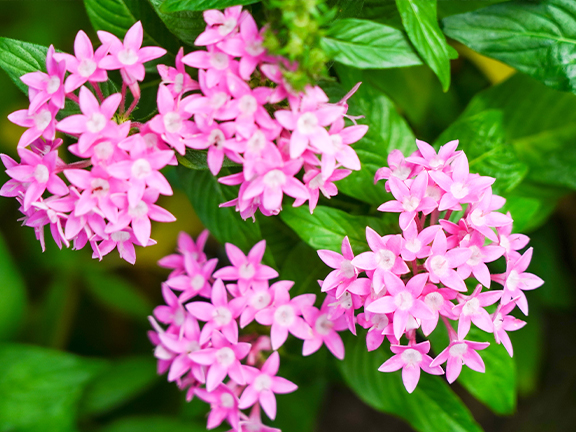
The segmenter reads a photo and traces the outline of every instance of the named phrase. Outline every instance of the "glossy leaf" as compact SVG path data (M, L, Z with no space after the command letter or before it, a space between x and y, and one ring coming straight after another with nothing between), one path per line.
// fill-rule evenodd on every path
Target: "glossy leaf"
M74 430L75 415L82 392L87 383L101 370L105 363L81 358L74 355L38 347L15 344L0 345L0 363L2 367L2 378L0 382L0 430L7 431L46 432L68 432Z
M349 100L349 115L365 115L358 123L369 125L368 133L358 142L352 145L359 157L363 168L359 171L354 171L346 178L336 183L339 190L348 195L373 205L379 205L392 198L391 194L387 193L381 183L374 186L374 176L378 168L388 166L387 157L392 150L399 148L406 156L416 149L414 136L406 122L397 112L392 102L385 95L369 84L363 83L358 90ZM337 71L344 88L350 88L363 79L363 74L355 69L338 66Z
M100 432L202 432L206 430L205 425L181 420L173 417L163 416L133 416L119 419L98 430Z
M448 36L461 42L479 53L499 60L537 79L554 88L576 92L576 64L574 60L576 53L576 3L571 0L546 0L539 2L525 2L519 1L502 3L468 13L449 17L443 20L444 31Z
M48 48L43 46L3 37L0 37L0 66L8 75L20 90L27 94L28 88L20 79L21 76L27 73L38 71L45 71L46 55Z
M3 236L0 235L0 337L0 341L11 339L16 335L20 328L24 319L27 307L26 290L25 281L12 259L10 252L4 240Z
M186 11L202 11L212 9L222 9L233 6L240 5L247 5L257 3L261 0L165 0L161 7L161 11L167 13Z
M185 167L190 169L199 170L208 170L207 157L207 151L187 149L184 156L177 154L178 162ZM222 167L240 166L226 157L225 156Z
M330 27L326 35L322 40L322 47L331 58L340 63L357 68L374 69L411 66L421 64L420 60L406 39L405 35L399 30L389 26L366 20L348 18L335 21Z
M449 46L437 22L436 7L436 0L395 0L405 29L412 43L420 55L428 65L436 74L440 80L445 92L450 87L450 58L456 57L454 49Z
M322 262L314 249L301 240L292 250L281 269L279 278L282 280L290 280L296 282L290 292L292 297L306 293L313 293L317 294L319 289L318 280L323 280L327 275L331 269Z
M360 331L357 337L347 334L345 338L346 355L344 360L338 364L347 385L355 392L357 396L374 409L398 416L408 422L416 431L427 432L447 431L456 432L469 432L482 431L481 427L477 424L469 411L463 403L449 387L443 378L422 373L418 385L412 395L407 392L402 382L400 371L392 373L383 373L378 371L378 367L388 359L391 355L388 349L382 348L368 353L365 343L365 331Z
M166 13L162 11L161 7L165 0L148 0L158 15L170 32L187 45L193 46L195 40L200 33L205 29L206 25L201 12L197 11L185 11L170 13Z
M441 19L448 16L470 12L479 9L487 7L494 4L505 2L510 0L468 0L464 1L460 0L440 0L437 5L437 9L438 17Z

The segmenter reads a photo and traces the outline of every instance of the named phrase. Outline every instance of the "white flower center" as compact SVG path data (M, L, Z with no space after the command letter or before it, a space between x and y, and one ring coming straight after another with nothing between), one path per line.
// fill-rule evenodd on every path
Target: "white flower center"
M142 179L147 177L152 171L150 163L144 158L140 158L133 163L131 170L132 177L138 179Z
M94 195L99 198L107 195L109 191L110 187L109 183L107 180L100 178L96 178L91 181L91 187L93 195Z
M321 314L317 319L315 323L315 329L318 334L323 335L327 335L332 331L334 324L333 322L328 319L326 314Z
M341 150L343 146L343 141L341 135L337 134L333 134L335 135L330 135L331 141L335 151L337 152Z
M401 180L406 180L411 172L411 168L405 165L402 165L397 167L397 168L392 170L392 175L397 178Z
M407 291L402 291L394 297L394 301L396 306L401 310L405 311L411 308L414 302L414 299L412 295Z
M182 307L180 305L173 315L173 321L177 326L181 326L184 323L185 319L185 313Z
M506 287L513 291L516 290L521 281L521 278L519 274L516 270L512 270L509 275L506 281Z
M265 135L258 129L247 142L247 152L254 153L260 153L265 147L267 141Z
M245 50L249 55L255 57L261 54L265 51L265 49L262 45L262 41L260 40L254 40L246 45Z
M445 161L437 156L436 156L430 160L429 164L431 168L435 170L443 166Z
M60 87L61 85L61 81L59 77L57 76L51 76L48 80L46 89L47 93L52 94L56 92Z
M418 197L412 196L408 196L410 197L405 197L402 204L405 211L410 212L415 211L418 207L420 203L420 199Z
M165 347L161 345L157 345L154 351L154 356L159 359L162 360L171 360L174 356L174 354L168 351Z
M123 231L119 231L111 234L111 240L117 243L122 243L129 240L131 235L127 232Z
M271 296L268 291L261 291L257 292L251 297L250 302L251 306L256 310L260 310L266 307L270 304L271 300Z
M148 212L148 207L147 205L144 201L140 201L137 205L133 207L129 207L128 213L131 216L135 219L145 216Z
M213 53L210 57L210 62L212 66L213 67L218 70L223 70L227 68L229 64L229 57L225 53L215 52L217 53Z
M276 323L282 326L287 327L291 325L294 321L296 317L295 313L293 309L290 305L282 305L276 309L274 315L274 319Z
M470 257L466 263L472 267L474 267L483 262L483 257L484 257L479 247L475 245L474 245L469 247L469 248L472 252L471 256Z
M389 318L384 314L374 314L371 319L373 326L376 330L383 330L389 323Z
M270 390L272 387L272 378L269 376L265 374L260 374L260 375L256 377L253 384L254 388L257 392L261 392L265 390Z
M441 199L442 193L439 187L432 185L428 185L425 193L425 197L429 197L433 199L438 202Z
M421 242L418 238L414 238L407 241L406 240L405 247L406 249L413 253L416 253L420 251L422 247L422 243Z
M270 171L264 175L263 182L267 187L272 189L276 189L284 185L286 181L286 176L280 169L276 169Z
M475 225L477 226L481 226L485 225L486 221L485 222L486 217L480 209L475 209L475 210L471 212L470 217L471 222Z
M468 347L466 343L457 343L455 344L449 348L449 352L450 356L455 357L460 357L466 353L468 349Z
M212 145L216 146L217 148L221 148L225 139L224 133L219 129L213 129L210 133L209 137L208 138L208 142Z
M225 104L228 99L227 93L223 92L218 92L211 97L210 102L210 107L216 110L220 108Z
M85 124L89 132L94 133L98 133L104 129L106 125L107 121L106 117L102 114L98 112L92 114Z
M169 133L175 133L179 131L182 127L182 120L180 116L177 112L170 112L163 116L163 121L165 129Z
M198 291L203 288L205 284L205 279L203 275L197 274L190 280L190 284L194 291Z
M478 299L479 298L474 297L466 302L463 307L462 310L462 314L466 316L469 316L474 315L478 313L480 309L480 303Z
M216 360L221 366L228 367L233 363L236 358L234 352L231 348L227 347L223 347L218 350L215 355L216 359Z
M79 75L85 78L89 77L96 71L97 67L97 66L96 62L91 59L83 59L80 63L78 67L78 71Z
M43 131L47 128L50 123L52 119L52 116L49 110L42 110L33 116L35 126L39 131Z
M252 263L243 263L239 268L238 272L239 272L240 279L250 279L254 276L256 271Z
M184 75L181 73L179 73L175 76L174 81L173 89L175 93L179 93L182 91L183 87L184 79Z
M36 167L33 175L37 182L40 183L47 183L50 173L48 169L45 165L41 164L40 164L36 166Z
M247 116L251 115L255 113L258 107L258 103L256 99L251 95L245 95L240 98L239 104L239 108L242 114Z
M509 237L502 235L504 236L500 236L500 238L499 245L505 249L507 253L509 253L511 249L511 244L508 238Z
M382 249L377 252L376 260L380 268L388 271L391 270L395 263L396 255L391 251L386 249Z
M114 147L110 141L105 141L98 144L94 147L94 152L96 156L99 160L105 160L109 159L112 155L114 151Z
M304 135L308 135L314 132L318 126L318 120L315 114L311 112L306 112L301 115L297 121L296 127L299 132Z
M432 293L427 294L424 299L425 304L429 306L432 310L436 311L440 310L444 302L444 299L440 293L436 292L432 292Z
M325 183L320 173L314 177L309 183L309 188L312 189L319 189L323 187Z
M136 52L130 48L126 48L118 53L117 57L120 62L124 65L129 66L135 64L138 60L138 56Z
M344 309L349 309L353 307L353 303L352 298L349 292L345 292L341 297L337 303L338 304Z
M447 273L449 268L447 259L444 256L436 255L432 257L430 262L430 266L434 274L438 276L442 276L446 274Z
M341 261L340 267L340 271L344 276L346 278L351 278L355 276L356 272L355 268L352 264L350 260L345 260Z
M222 393L220 396L220 405L224 408L225 408L229 409L234 407L234 398L231 394L227 393Z
M224 326L231 322L232 318L232 314L228 308L224 307L219 307L214 309L212 316L215 323L220 326Z
M450 191L455 198L459 200L467 196L469 192L469 188L464 184L459 182L454 182L450 187Z
M229 34L229 33L233 31L237 24L237 20L233 18L229 18L225 20L223 24L218 27L218 31L221 36L225 36Z
M193 341L189 341L186 345L185 350L187 353L192 353L197 351L200 350L200 345L198 341L191 340Z
M403 362L404 362L406 366L417 366L422 360L422 354L418 351L414 349L410 348L408 349L407 349L401 354L401 358Z

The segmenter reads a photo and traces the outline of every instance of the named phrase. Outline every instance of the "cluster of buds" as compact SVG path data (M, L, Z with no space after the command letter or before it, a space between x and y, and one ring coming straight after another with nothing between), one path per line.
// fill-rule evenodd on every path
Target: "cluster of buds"
M44 250L44 228L47 224L57 245L80 249L90 242L94 258L101 258L116 248L122 258L131 263L135 262L135 245L146 246L156 243L151 239L151 221L170 222L176 219L168 212L155 204L160 194L171 195L173 190L159 170L168 164L176 164L174 152L146 125L128 121L140 98L139 84L145 77L144 63L163 56L166 50L156 47L142 47L143 30L139 21L127 33L123 41L104 31L97 32L102 45L94 51L91 41L83 31L79 32L74 43L75 56L56 52L52 46L47 50L46 72L33 72L20 77L29 88L30 108L9 114L9 121L27 128L18 144L19 163L4 154L2 160L11 179L0 189L0 195L14 197L20 202L24 225L33 227ZM67 148L79 161L67 165L58 155L62 140L55 137L57 130L74 137L75 143ZM104 97L100 83L108 81L108 71L119 70L123 82L121 92ZM81 114L70 115L58 121L57 116L68 100L79 105ZM132 93L132 105L126 110L127 88ZM61 175L69 181L67 185Z
M532 255L532 248L520 254L529 241L528 236L511 233L513 222L510 215L497 212L505 203L504 199L492 193L493 178L469 173L468 157L461 151L456 151L458 141L452 141L441 147L437 153L428 143L417 141L418 150L406 159L399 150L392 151L388 159L389 166L377 170L375 181L386 179L385 188L396 198L381 205L378 211L399 213L399 223L402 233L382 236L367 226L366 237L370 251L354 256L347 237L342 242L342 255L328 250L318 251L320 258L333 270L321 284L321 290L326 293L326 317L337 326L339 318L344 315L349 330L355 334L356 322L367 330L366 343L369 351L377 349L387 337L394 355L378 369L384 373L403 369L402 377L407 390L412 393L418 382L421 369L428 373L437 375L445 373L440 365L447 361L446 377L451 384L459 375L463 364L476 371L484 372L485 366L477 351L486 348L490 343L466 340L472 323L483 331L493 333L496 343L502 343L512 357L513 349L507 332L523 327L526 323L508 314L517 306L527 316L528 306L524 291L537 288L543 284L541 278L526 272ZM431 344L427 341L416 343L417 328L426 338L437 326L440 318L446 327L450 340L449 344L434 360L428 355ZM507 268L504 274L491 274L487 264L505 258ZM491 281L502 285L504 289L494 290ZM462 216L451 222L452 213ZM407 341L406 345L401 344L403 335ZM355 314L362 307L364 312Z
M150 321L154 329L148 335L155 348L159 375L168 372L168 381L175 382L181 390L186 390L188 401L196 396L210 404L211 409L207 425L208 429L215 428L225 420L236 430L278 430L273 428L265 429L261 422L260 409L272 420L276 417L276 394L290 393L297 389L296 385L277 375L280 359L277 351L286 341L289 333L304 341L304 352L311 353L318 349L324 340L333 341L313 305L317 296L313 294L304 294L291 298L289 291L294 283L290 281L280 281L270 284L270 280L279 276L275 270L261 263L265 250L265 240L256 244L247 255L234 245L226 244L226 252L231 265L216 270L218 259L207 259L203 250L209 232L204 231L195 242L185 233L180 233L177 253L161 259L159 265L173 270L161 288L166 305L157 306ZM255 330L239 336L239 329L244 329L254 321L264 327L250 326ZM342 342L336 334L335 353L343 355ZM241 411L251 409L249 416Z
M348 95L337 104L330 104L326 95L320 87L306 87L304 91L296 92L287 84L282 71L296 68L285 59L269 55L263 45L263 37L252 16L239 5L222 11L212 10L203 13L207 26L194 43L207 48L184 55L181 51L176 60L176 68L159 67L163 81L158 94L159 113L151 122L152 131L162 135L162 139L183 156L186 149L207 150L207 164L214 176L220 172L225 156L232 161L242 165L242 172L218 179L222 184L240 186L238 198L222 205L235 207L244 219L253 217L258 208L264 215L274 215L280 212L284 193L296 199L293 205L301 205L308 200L311 212L317 204L320 191L329 198L337 193L334 181L344 178L353 170L360 170L359 158L349 145L359 140L367 131L367 126L355 125L345 128ZM185 65L198 69L198 83L192 80L185 70ZM303 183L294 176L304 168ZM199 88L200 93L187 94Z

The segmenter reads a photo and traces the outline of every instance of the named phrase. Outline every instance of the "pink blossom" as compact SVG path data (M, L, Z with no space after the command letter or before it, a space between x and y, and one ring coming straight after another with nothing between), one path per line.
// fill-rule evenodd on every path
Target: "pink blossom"
M8 118L11 122L20 126L28 128L22 135L18 143L17 147L22 148L26 147L41 136L47 140L54 140L56 128L56 115L59 109L53 105L47 103L39 106L35 112L31 113L27 110L19 110L8 115ZM30 92L31 100L36 92L32 89Z
M201 89L205 83L208 88L214 87L221 83L226 81L227 76L233 73L232 70L237 70L238 66L238 62L215 46L209 46L207 51L199 50L191 52L184 56L182 60L184 64L194 68L206 70L203 78L199 78L199 82Z
M379 168L376 172L374 182L375 183L382 179L386 179L387 180L393 177L397 178L402 181L406 180L413 176L418 170L418 166L411 163L407 162L402 152L396 149L389 153L387 160L389 167L385 167ZM390 191L388 181L386 184L386 190Z
M271 305L274 299L274 293L276 289L276 286L283 286L288 290L292 287L293 283L292 281L278 281L269 288L268 287L250 288L243 294L238 293L246 299L246 306L240 317L240 327L244 328L254 320L255 316L259 311L264 309Z
M335 321L342 317L344 317L347 326L352 334L356 335L356 320L355 311L364 305L363 297L357 294L347 291L345 291L338 299L329 293L328 294L324 302L327 306L327 318L331 321ZM363 278L356 281L370 282L367 278ZM351 284L349 288L353 286L355 284Z
M63 82L66 70L66 66L64 61L58 61L55 57L55 52L54 48L51 44L47 51L46 64L47 73L41 72L33 72L23 75L20 79L29 87L37 91L31 100L28 112L32 116L41 106L50 101L52 105L58 109L64 108L65 104L65 91Z
M134 244L142 246L150 246L156 244L155 240L150 239L144 244L139 241L135 235L133 229L129 228L124 228L124 229L112 232L107 239L103 239L98 245L98 249L94 251L93 258L100 258L110 253L115 248L117 248L120 258L125 260L131 264L134 264L136 259Z
M464 248L457 248L447 251L447 244L446 237L443 231L439 230L436 234L431 250L431 256L425 261L425 266L430 276L430 282L435 283L441 282L446 286L455 290L465 292L467 289L464 282L454 269L464 264L471 257L471 250Z
M493 332L493 324L490 316L484 307L489 306L497 302L502 297L502 291L493 291L481 292L483 286L479 284L471 296L458 295L459 304L453 308L453 313L459 317L458 322L458 338L463 340L470 330L470 323L472 322L481 329L489 333Z
M459 244L464 248L468 248L471 252L470 258L461 266L457 270L459 276L466 280L472 274L481 283L488 288L490 288L490 272L485 263L496 261L499 258L504 254L505 249L500 246L492 244L484 246L484 236L475 230L468 241L463 241Z
M167 284L163 283L162 286L162 294L166 305L161 305L156 307L153 312L154 316L161 322L165 324L172 325L178 328L182 326L186 317L186 311L176 295L172 291Z
M198 46L203 46L215 44L237 31L241 19L245 16L242 12L242 6L234 6L226 9L222 12L218 10L208 10L203 12L204 19L208 25L205 31L200 34L195 41L194 44Z
M344 128L344 120L341 118L331 125L329 132L332 145L332 149L326 152L322 152L322 177L325 181L332 175L338 162L342 166L351 170L360 170L361 166L360 161L356 153L350 146L350 144L357 142L366 134L369 126L361 125L357 125Z
M440 315L453 319L457 319L452 310L454 306L450 300L456 299L457 294L454 290L447 288L442 288L438 289L436 285L431 284L427 284L424 288L420 297L433 313L434 317L431 319L422 319L421 324L422 330L425 336L428 336L436 328L438 321Z
M431 249L429 245L433 240L438 230L441 229L439 225L432 225L424 229L419 233L415 222L413 220L403 232L404 242L401 251L402 258L406 261L414 261L416 258L421 259L428 257L430 255Z
M185 272L185 256L189 256L191 260L199 264L203 264L207 259L203 250L209 234L209 230L203 230L197 237L196 242L186 233L182 231L178 234L178 253L169 255L160 259L158 263L159 266L167 268L174 269L174 271L170 276L176 276Z
M392 344L399 344L398 340L395 338L394 333L391 314L373 313L366 310L365 312L359 314L357 318L359 325L368 330L366 336L366 345L368 351L373 351L380 347L387 336ZM368 301L365 307L370 304Z
M249 417L241 413L243 420L240 421L240 431L261 432L280 432L282 430L268 426L262 423L261 419L260 410L260 404L255 404L252 409ZM231 430L230 432L236 432L236 430Z
M486 349L490 344L487 342L474 342L460 339L451 340L449 345L434 359L430 365L432 367L437 367L447 361L446 372L446 377L449 383L453 383L461 373L463 363L473 370L481 373L485 373L485 366L483 360L476 351Z
M395 355L382 364L378 370L382 372L392 372L402 368L402 377L405 388L411 394L416 387L420 377L420 371L421 369L430 374L437 375L443 374L443 369L439 366L431 366L432 358L426 354L430 351L430 342L427 341L417 344L412 343L407 346L395 345L391 345L391 350Z
M220 278L224 280L238 280L238 286L241 293L245 292L251 287L257 289L267 288L268 280L278 277L278 273L272 268L261 263L266 247L266 241L262 240L255 245L246 256L239 248L227 242L225 246L227 254L232 266L225 267L218 270L214 275L215 278Z
M185 272L171 277L165 283L172 288L181 291L180 301L184 302L199 295L204 297L209 298L211 293L211 278L218 261L217 259L212 259L202 264L195 260L189 255L184 255L183 265Z
M74 47L75 56L63 53L55 53L54 58L58 61L64 61L66 65L66 69L71 73L66 80L65 85L65 92L70 93L82 86L87 82L93 83L106 82L108 78L106 70L99 67L99 62L107 55L109 47L105 45L100 46L95 53L93 48L92 43L84 31L80 30L75 38Z
M502 343L511 357L513 356L513 347L507 332L518 330L525 326L526 322L516 318L508 314L514 309L516 305L515 301L511 301L505 305L500 305L494 313L493 316L494 337L497 344Z
M246 301L242 296L228 301L227 292L225 287L221 279L217 279L212 287L211 299L211 303L201 301L189 303L185 306L191 315L200 320L206 322L202 329L199 341L203 344L210 340L214 331L220 330L225 338L233 344L238 343L238 325L236 320L240 315L244 307Z
M198 388L194 391L197 396L204 401L210 404L211 411L208 416L207 425L207 429L213 429L217 427L225 420L237 431L239 427L239 416L238 399L236 395L231 389L224 385L221 384L211 391L202 388Z
M475 203L467 209L466 221L468 225L481 233L494 242L498 241L497 236L491 228L494 227L499 227L508 225L512 222L510 217L498 212L492 210L501 206L496 197L492 195L491 189L488 189L483 195L479 202Z
M190 91L199 89L198 82L192 79L185 69L185 67L182 61L183 55L183 48L181 47L177 53L175 62L176 68L169 67L165 65L158 65L157 68L162 80L162 84L165 84L175 98L176 97Z
M280 358L278 352L274 351L262 366L260 370L250 366L244 366L243 370L246 377L248 385L244 390L240 398L239 409L246 409L259 402L264 411L270 419L274 420L276 416L276 401L275 394L286 394L296 391L298 387L294 384L284 378L277 376L280 362Z
M340 169L336 169L325 181L322 177L320 170L311 168L306 170L303 179L309 194L309 204L310 212L312 213L318 203L320 192L328 199L338 194L338 190L334 182L342 179L348 176L351 172L350 170ZM295 206L298 206L306 201L304 199L298 198L295 202Z
M521 234L512 234L512 229L513 223L508 223L510 224L503 225L496 228L498 236L498 244L504 248L506 256L512 258L517 259L520 255L517 251L524 248L529 242L529 237L525 235ZM511 218L510 214L508 211L507 216Z
M424 141L416 140L416 144L420 152L420 156L417 155L413 155L407 158L406 161L426 168L435 171L443 171L456 156L462 152L455 152L459 142L460 141L456 140L451 141L440 147L440 148L437 154L434 148Z
M250 349L250 344L242 342L234 343L230 343L218 330L214 330L211 337L212 347L203 349L192 353L189 356L192 360L198 363L209 367L206 378L206 388L210 393L219 386L227 375L239 385L244 385L246 381L240 364L240 360L247 356Z
M341 250L342 254L337 253L329 250L318 250L317 252L321 260L327 265L335 270L328 274L322 285L322 292L327 292L337 287L336 295L337 299L351 283L356 280L359 272L357 268L352 263L354 256L348 237L346 235L342 242Z
M314 307L306 307L302 309L302 313L305 320L310 326L312 330L313 337L309 339L304 340L302 354L304 356L310 355L318 350L324 344L335 357L341 360L344 358L344 345L341 338L337 332L346 329L347 325L343 317L334 320L328 319L328 302L329 297L327 297L325 302L320 310Z
M22 219L24 225L34 228L38 240L40 241L43 251L45 251L44 230L44 225L49 225L52 236L57 246L61 249L63 244L69 248L69 242L64 233L62 221L66 219L69 212L72 211L74 204L73 198L68 195L64 197L51 196L46 199L41 198L32 204L28 210L21 210L26 216Z

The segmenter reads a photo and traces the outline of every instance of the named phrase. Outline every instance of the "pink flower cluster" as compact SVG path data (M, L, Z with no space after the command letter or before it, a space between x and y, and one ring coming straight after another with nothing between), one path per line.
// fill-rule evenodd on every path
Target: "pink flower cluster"
M284 194L295 198L294 205L301 205L308 200L311 212L316 205L321 191L328 198L337 194L337 189L333 182L347 176L351 170L360 170L360 163L356 154L349 145L359 140L367 132L367 126L356 125L345 128L348 95L338 104L330 104L326 95L319 87L307 87L304 92L294 92L284 81L281 69L293 67L284 59L268 55L262 44L262 34L251 15L239 5L223 11L210 10L203 13L207 26L194 43L207 48L184 55L181 50L176 60L176 68L158 66L163 82L158 93L158 113L149 126L169 145L184 156L186 149L207 150L207 164L214 176L220 172L225 156L242 166L242 172L218 179L222 184L240 186L238 198L222 205L236 207L244 219L253 217L258 208L264 215L274 215L280 211ZM185 65L198 69L198 83L192 80L185 70ZM304 167L304 184L294 176ZM184 95L199 89L200 93Z
M195 242L185 233L179 234L178 253L163 258L158 264L173 271L161 288L166 304L156 308L150 320L155 331L149 331L150 340L155 346L155 355L158 360L158 374L168 372L168 380L176 382L180 389L187 390L188 401L196 396L210 404L211 409L208 419L207 429L215 428L225 420L236 430L278 430L261 426L260 408L273 420L276 415L276 394L290 393L297 389L296 385L277 375L280 360L277 350L286 342L289 333L304 341L303 355L314 353L325 342L336 356L343 358L344 347L334 328L339 325L328 320L323 312L313 306L316 298L315 294L304 294L291 298L289 291L294 283L290 281L280 281L270 284L270 280L279 276L275 270L261 263L265 250L265 240L255 245L247 255L231 243L224 246L231 265L215 270L218 259L207 259L203 250L209 232L204 231ZM269 328L269 334L250 333L239 336L239 332L254 321ZM250 417L241 411L251 409ZM263 353L273 351L266 358Z
M347 237L342 242L342 254L327 250L318 251L320 258L333 270L321 284L321 290L326 293L326 318L336 325L343 316L350 331L355 334L356 323L367 330L366 343L369 351L377 349L387 337L394 355L378 369L384 373L402 369L402 378L407 391L412 393L418 382L421 370L436 375L445 373L440 365L447 362L446 377L451 384L459 375L463 364L476 371L484 372L486 366L477 351L485 349L490 343L466 340L472 323L485 332L493 333L496 343L502 343L511 357L514 351L507 332L522 328L526 323L509 314L516 306L527 316L528 306L524 291L537 288L544 283L540 278L526 271L532 257L532 248L520 253L530 240L526 235L512 233L511 215L496 211L506 203L503 198L493 194L491 186L496 179L469 173L468 157L457 149L458 141L449 142L436 152L428 143L417 141L418 150L407 158L396 149L388 157L389 166L377 170L375 181L384 179L386 189L396 198L383 204L377 210L399 213L399 224L403 234L381 236L371 228L366 227L366 238L370 250L354 256ZM440 319L446 325L450 339L449 344L434 360L429 355L430 345L428 341L416 343L416 329L428 337L435 329ZM487 264L504 256L507 268L505 274L491 274ZM495 290L492 281L502 285L503 289ZM407 344L401 343L404 335ZM355 314L362 307L364 312Z
M155 243L151 238L151 221L170 222L176 219L168 212L155 204L160 195L172 195L172 188L159 170L169 164L176 164L175 155L150 128L148 124L131 123L128 118L140 99L139 83L145 77L144 63L162 56L167 51L157 47L142 47L143 35L142 25L139 21L126 34L123 42L108 32L97 32L102 45L94 51L92 43L83 31L78 32L74 45L75 55L56 53L52 45L48 51L46 61L47 72L33 72L20 77L29 88L30 108L10 113L9 121L26 128L18 144L19 163L8 156L0 155L11 179L0 189L0 195L14 197L19 201L23 224L34 228L44 250L44 227L48 225L58 247L73 245L74 249L80 249L90 242L94 258L101 258L116 248L122 258L131 263L136 261L134 245L147 246ZM99 84L108 80L107 71L119 70L124 84L121 92L104 97ZM62 140L56 138L56 130L65 133L76 139L67 149L80 161L67 164L58 156ZM78 104L81 112L58 121L56 116L65 105L66 99ZM129 109L125 111L126 91L129 87L134 99ZM61 177L62 173L68 184Z

